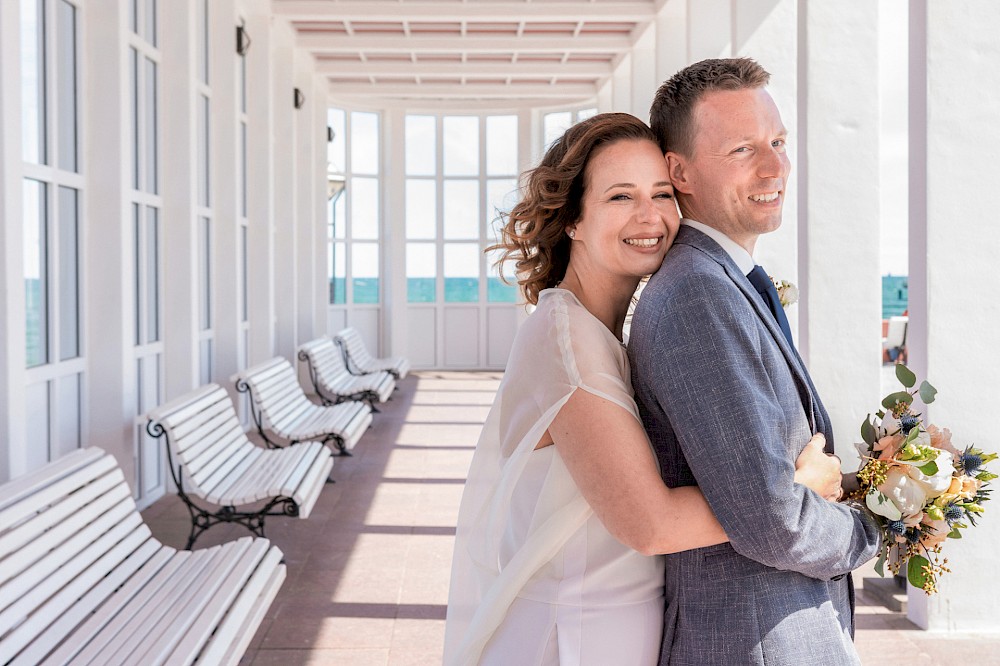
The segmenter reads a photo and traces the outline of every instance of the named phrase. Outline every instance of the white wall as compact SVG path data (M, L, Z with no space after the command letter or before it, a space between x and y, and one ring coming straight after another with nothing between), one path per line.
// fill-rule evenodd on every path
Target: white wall
M923 0L911 3L911 114L910 121L911 178L910 311L916 334L910 337L910 366L940 390L937 401L926 411L930 421L953 430L953 442L960 448L972 444L988 450L1000 451L991 403L1000 356L1000 280L996 271L1000 240L993 223L1000 204L994 155L1000 150L1000 135L996 130L997 111L1000 107L1000 42L996 38L1000 6L967 0L942 4ZM1000 581L995 574L997 553L1000 549L1000 506L989 502L979 527L966 531L963 540L946 542L950 572L940 580L940 594L930 598L911 588L909 595L909 617L928 629L1000 632Z

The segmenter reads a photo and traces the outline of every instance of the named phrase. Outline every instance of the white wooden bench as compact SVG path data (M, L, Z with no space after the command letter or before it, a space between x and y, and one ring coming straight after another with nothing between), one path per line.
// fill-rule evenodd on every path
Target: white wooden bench
M281 551L266 539L247 537L219 546L196 551L178 551L155 540L136 508L131 492L114 457L97 448L81 449L0 487L0 663L13 665L40 664L175 664L234 665L239 662L286 575Z
M292 443L317 439L335 445L340 455L348 456L373 420L371 407L363 402L350 401L330 406L318 405L309 400L298 382L295 371L289 361L281 357L277 357L236 374L232 377L238 391L249 393L252 415L260 434L271 447L280 447L273 434Z
M327 406L350 400L367 402L373 411L378 412L375 402L386 402L395 388L395 379L389 372L383 371L362 375L354 375L350 373L345 363L342 353L329 337L322 337L303 344L298 349L297 356L299 360L306 363L315 392Z
M201 533L219 522L234 522L243 525L257 536L264 537L265 516L274 515L307 518L320 495L334 462L329 449L319 442L307 442L277 450L259 447L250 442L239 421L229 394L218 384L208 384L149 412L147 430L151 436L166 438L169 467L180 497L191 513L192 527L186 548L190 548ZM262 502L262 506L241 511L235 508ZM210 508L207 503L218 505L218 509Z
M353 374L367 374L382 371L388 371L397 380L404 378L408 373L410 366L409 360L403 357L374 358L368 351L363 342L358 331L352 327L347 327L338 332L334 337L335 341L340 345L344 353L347 366Z

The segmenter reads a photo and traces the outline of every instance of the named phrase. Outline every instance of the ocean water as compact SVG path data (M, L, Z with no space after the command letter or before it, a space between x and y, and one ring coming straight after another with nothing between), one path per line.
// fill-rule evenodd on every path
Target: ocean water
M479 278L444 278L444 303L472 303L479 302ZM436 278L407 278L407 298L409 303L434 303L436 298ZM491 303L516 303L519 299L519 291L517 285L507 285L498 278L490 277L486 286L486 300ZM352 283L353 299L355 303L373 304L379 302L379 278L353 278ZM335 278L330 281L330 302L336 304L345 304L347 282L346 278Z
M886 275L882 277L882 316L885 320L891 316L902 315L908 308L908 276L901 276Z

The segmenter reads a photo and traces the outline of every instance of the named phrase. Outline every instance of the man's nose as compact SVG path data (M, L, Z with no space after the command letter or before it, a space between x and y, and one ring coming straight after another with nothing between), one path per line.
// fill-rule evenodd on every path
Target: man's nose
M765 178L783 178L787 176L789 168L789 162L786 154L772 147L762 152L758 165L758 176Z

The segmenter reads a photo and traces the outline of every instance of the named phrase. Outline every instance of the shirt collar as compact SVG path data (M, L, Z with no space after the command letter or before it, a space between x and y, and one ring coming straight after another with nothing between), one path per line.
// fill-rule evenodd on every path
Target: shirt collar
M681 223L689 226L703 233L708 236L722 247L733 260L739 269L746 275L752 271L756 264L752 256L742 247L722 232L703 223L687 218L682 218Z

